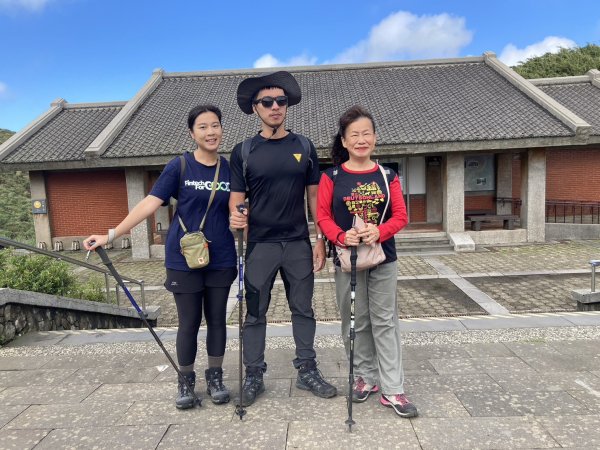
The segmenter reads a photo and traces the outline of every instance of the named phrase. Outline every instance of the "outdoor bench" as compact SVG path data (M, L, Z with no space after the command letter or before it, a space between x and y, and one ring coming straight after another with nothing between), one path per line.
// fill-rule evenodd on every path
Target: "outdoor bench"
M482 222L488 223L491 222L496 222L503 221L503 228L510 230L514 229L514 221L519 219L519 215L496 215L486 214L484 215L470 215L466 217L471 223L471 230L476 231L480 231Z

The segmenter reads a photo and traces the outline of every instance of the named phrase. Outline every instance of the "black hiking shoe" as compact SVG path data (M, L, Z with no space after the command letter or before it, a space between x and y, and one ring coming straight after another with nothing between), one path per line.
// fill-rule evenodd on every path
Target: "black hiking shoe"
M310 391L316 396L324 398L330 398L337 395L337 388L325 381L320 371L316 367L316 362L310 362L301 366L299 369L296 382L296 387L300 389Z
M228 389L224 386L223 381L223 372L222 368L210 368L205 370L205 376L207 387L207 393L210 397L212 402L215 404L221 404L226 403L230 401L230 395Z
M178 382L178 395L176 401L176 407L179 409L186 409L194 407L194 398L192 394L188 388L183 381L179 377ZM195 380L196 382L195 372L182 374L192 389L193 391L195 388Z
M264 392L265 388L263 380L263 374L262 370L258 369L259 370L246 371L246 376L243 383L241 396L242 400L241 402L241 406L249 406L253 404L257 396Z

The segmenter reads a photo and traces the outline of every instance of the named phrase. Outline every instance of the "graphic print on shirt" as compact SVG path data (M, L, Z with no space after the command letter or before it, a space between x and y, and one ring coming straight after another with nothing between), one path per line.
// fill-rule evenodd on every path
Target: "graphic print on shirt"
M366 222L377 224L379 217L377 206L385 201L385 195L377 182L366 183L357 182L357 187L353 188L351 194L343 197L343 200L349 212L353 215L357 214Z
M184 182L184 186L193 186L197 190L212 190L213 182L212 180L208 181L202 181L190 180L186 179ZM221 182L217 182L216 191L221 191L230 192L230 182L219 181Z
M294 153L293 155L299 164L301 161L302 154L298 153Z

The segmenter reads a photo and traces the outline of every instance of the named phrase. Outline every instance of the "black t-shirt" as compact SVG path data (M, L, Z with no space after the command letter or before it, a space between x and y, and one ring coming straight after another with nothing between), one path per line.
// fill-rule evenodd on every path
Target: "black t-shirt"
M320 176L318 158L314 145L310 142L310 161L297 135L290 132L282 139L265 139L259 135L254 136L246 165L246 180L244 180L241 143L235 146L230 159L232 192L245 192L247 182L250 213L248 242L275 242L299 240L309 237L305 208L305 193L307 185L318 185Z

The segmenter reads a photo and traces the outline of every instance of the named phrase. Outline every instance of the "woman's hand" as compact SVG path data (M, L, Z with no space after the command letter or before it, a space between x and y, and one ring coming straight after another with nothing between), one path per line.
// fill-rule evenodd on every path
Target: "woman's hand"
M357 233L358 237L362 240L362 242L368 245L371 245L375 243L379 240L380 234L379 230L377 226L371 223L367 223L366 226Z
M91 251L96 249L97 247L105 245L108 241L108 235L91 235L83 241L83 245L86 250Z
M352 228L348 230L347 229L344 240L344 245L347 246L358 246L360 242L360 240L359 233L353 228Z

